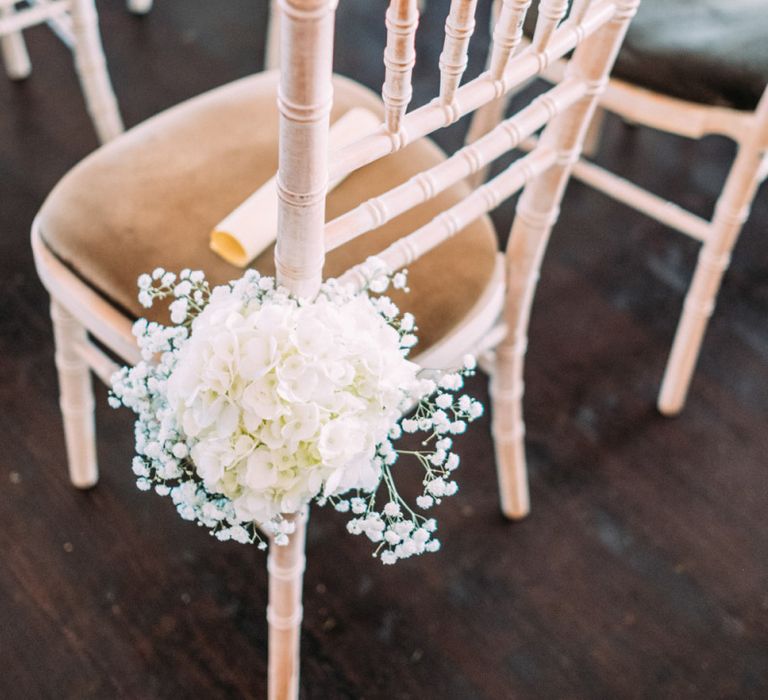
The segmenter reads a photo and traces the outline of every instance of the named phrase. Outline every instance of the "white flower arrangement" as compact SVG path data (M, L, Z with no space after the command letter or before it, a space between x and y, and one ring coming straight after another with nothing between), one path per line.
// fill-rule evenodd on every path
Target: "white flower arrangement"
M331 279L323 284L315 300L297 300L271 278L250 270L239 280L211 289L200 271L183 270L179 277L160 268L139 278L139 300L148 308L156 300L172 297L170 327L140 318L133 327L144 360L114 374L110 405L130 407L136 414L134 471L138 488L171 497L181 517L208 528L218 539L257 543L266 549L265 533L278 545L287 544L294 526L284 515L300 512L313 500L354 516L346 527L351 534L365 534L376 546L374 553L384 563L439 549L435 520L415 511L398 493L391 469L401 454L412 455L424 470L423 493L416 498L416 507L425 511L459 489L452 476L460 461L453 449L452 436L465 432L466 424L482 415L483 405L466 395L457 396L465 376L474 374L475 359L466 355L463 367L456 372L424 374L406 355L417 340L414 318L381 294L390 286L406 289L406 274L385 275L381 262L374 258L366 262L367 287L358 294ZM420 450L398 450L394 444L403 433L425 433Z

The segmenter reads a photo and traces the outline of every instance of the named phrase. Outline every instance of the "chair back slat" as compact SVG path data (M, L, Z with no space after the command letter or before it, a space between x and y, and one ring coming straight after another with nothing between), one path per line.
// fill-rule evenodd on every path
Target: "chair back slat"
M440 77L440 101L444 104L450 104L454 99L457 88L466 68L469 42L475 27L475 14L478 0L452 0L448 16L445 25L445 39L443 49L439 59Z
M417 0L392 0L386 12L387 44L384 52L385 80L382 90L382 97L385 107L385 122L387 130L392 133L398 133L401 127L401 121L412 96L412 71L416 61L415 46L415 39L419 16Z

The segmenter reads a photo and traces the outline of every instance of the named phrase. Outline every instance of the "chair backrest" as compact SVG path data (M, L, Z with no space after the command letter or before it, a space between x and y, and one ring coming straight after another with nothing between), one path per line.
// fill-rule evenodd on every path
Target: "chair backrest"
M385 80L382 91L386 119L378 131L328 155L334 16L337 0L279 0L281 12L280 147L278 179L279 215L276 265L279 280L299 296L312 296L321 282L324 253L378 226L482 169L544 126L536 148L420 229L409 233L379 254L392 270L407 265L524 187L512 228L546 229L554 223L572 164L578 157L585 130L639 0L574 0L567 19L568 0L539 0L536 29L531 46L516 54L522 35L522 23L532 0L503 0L493 33L489 69L461 86L478 0L452 0L446 22L444 46L439 60L440 94L431 102L408 113L418 17L417 0L391 0L386 13L387 41L384 52ZM566 79L496 126L482 138L454 153L446 160L325 224L326 183L352 172L462 118L540 74L547 65L571 52ZM344 276L345 281L363 284L362 274L354 268Z

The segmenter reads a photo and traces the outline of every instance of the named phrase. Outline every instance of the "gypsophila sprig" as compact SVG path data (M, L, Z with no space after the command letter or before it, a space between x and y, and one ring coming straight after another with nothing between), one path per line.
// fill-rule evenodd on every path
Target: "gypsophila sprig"
M136 412L134 472L138 488L170 497L182 518L199 523L219 539L266 544L265 535L278 545L287 544L295 526L283 516L298 512L314 501L351 515L348 531L365 535L376 545L374 553L384 563L439 549L436 520L418 511L427 511L459 489L452 475L460 461L452 442L483 411L481 403L460 392L465 376L475 373L474 358L467 356L461 369L447 373L431 372L429 377L406 356L417 341L415 319L399 309L385 293L389 286L407 290L406 272L390 275L380 260L371 257L364 266L367 284L360 293L329 279L313 301L297 299L272 279L250 270L239 280L211 289L201 271L183 270L178 276L161 268L138 278L140 303L149 308L156 300L170 299L171 326L140 319L133 326L143 360L114 374L110 405L126 406ZM393 468L401 456L410 458L423 469L422 492L410 506L397 490ZM402 433L422 433L419 450L397 449Z

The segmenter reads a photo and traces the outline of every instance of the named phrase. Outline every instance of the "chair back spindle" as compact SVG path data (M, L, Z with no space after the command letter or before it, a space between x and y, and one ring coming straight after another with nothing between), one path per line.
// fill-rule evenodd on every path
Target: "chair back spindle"
M415 46L415 39L419 16L417 0L392 0L386 12L387 44L384 52L385 80L382 90L382 96L385 106L385 122L387 130L393 134L400 132L402 118L412 97L412 71L416 61Z
M531 42L534 50L540 52L546 48L555 30L565 15L568 8L569 0L540 0L538 7L538 14L533 37Z
M448 16L445 25L445 37L444 46L439 59L440 77L440 101L444 104L450 104L454 101L456 91L467 65L469 42L475 27L475 15L477 0L452 0Z
M509 60L521 42L523 34L523 22L526 14L531 4L531 0L502 0L492 35L493 39L489 63L489 70L493 80L501 80ZM494 5L494 14L499 2Z

